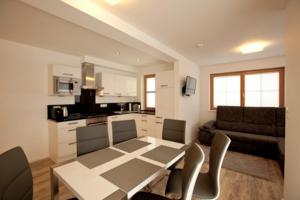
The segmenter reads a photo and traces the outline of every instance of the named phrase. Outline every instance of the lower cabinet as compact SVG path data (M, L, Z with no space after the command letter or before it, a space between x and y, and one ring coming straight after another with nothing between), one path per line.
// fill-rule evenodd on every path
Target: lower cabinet
M49 131L49 145L50 157L53 161L57 163L60 162L74 158L77 156L76 133L76 128L86 126L86 121L84 120L76 120L72 121L64 122L59 122L49 121L48 127Z

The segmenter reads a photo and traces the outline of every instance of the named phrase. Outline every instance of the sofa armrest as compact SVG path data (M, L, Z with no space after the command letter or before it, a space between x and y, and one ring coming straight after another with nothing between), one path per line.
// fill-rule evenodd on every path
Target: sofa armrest
M202 127L202 128L207 129L215 129L216 127L215 126L216 122L213 120L206 122Z

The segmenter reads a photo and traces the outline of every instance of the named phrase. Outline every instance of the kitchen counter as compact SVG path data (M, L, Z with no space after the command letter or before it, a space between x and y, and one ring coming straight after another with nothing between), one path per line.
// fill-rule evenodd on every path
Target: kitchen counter
M93 114L89 115L87 114L83 115L78 113L79 114L72 114L68 116L68 117L61 120L57 120L49 118L48 119L56 122L60 122L71 121L75 120L86 119L96 117L107 117L117 115L134 114L140 114L151 115L155 115L155 111L151 111L141 110L140 112L134 111L115 111L111 113L105 113Z

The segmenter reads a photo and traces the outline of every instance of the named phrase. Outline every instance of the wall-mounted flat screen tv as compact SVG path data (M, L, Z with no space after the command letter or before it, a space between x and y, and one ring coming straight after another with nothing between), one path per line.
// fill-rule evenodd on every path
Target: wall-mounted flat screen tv
M186 83L184 87L183 86L183 91L182 91L184 96L189 96L193 94L195 94L197 81L195 78L188 76L186 78Z

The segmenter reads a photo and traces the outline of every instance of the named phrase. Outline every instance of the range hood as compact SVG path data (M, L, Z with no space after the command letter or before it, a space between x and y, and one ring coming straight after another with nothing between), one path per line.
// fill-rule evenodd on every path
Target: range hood
M82 88L85 89L97 89L96 84L95 77L94 64L86 62L85 62L83 63L82 64Z

